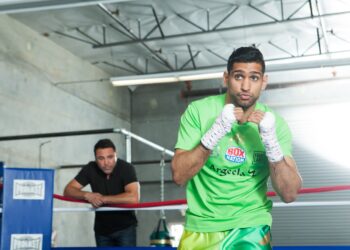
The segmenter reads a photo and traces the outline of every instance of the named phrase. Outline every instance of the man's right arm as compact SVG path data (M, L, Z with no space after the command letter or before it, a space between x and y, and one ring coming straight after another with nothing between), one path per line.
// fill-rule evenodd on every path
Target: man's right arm
M175 154L172 161L172 169L173 179L175 183L179 185L183 185L194 176L199 172L204 165L211 153L221 138L227 133L231 130L232 124L236 121L235 112L239 113L236 109L236 112L233 104L226 104L220 114L216 119L214 123L208 131L202 136L200 143L196 147L191 150L176 149Z
M85 200L92 204L95 208L99 207L103 205L102 197L104 197L100 194L86 191L82 191L83 186L77 181L73 178L66 186L64 190L64 196L76 199Z
M172 161L172 169L173 179L175 183L179 185L183 185L200 171L210 154L212 152L200 144L193 149L189 151L184 150L180 149L176 149L175 154Z

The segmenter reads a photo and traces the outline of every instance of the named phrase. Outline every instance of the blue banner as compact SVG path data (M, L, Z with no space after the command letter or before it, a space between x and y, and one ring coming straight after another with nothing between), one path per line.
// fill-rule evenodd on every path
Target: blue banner
M1 250L28 249L42 250L51 249L52 212L53 202L53 194L54 170L42 169L10 168L4 168L3 173L3 194Z

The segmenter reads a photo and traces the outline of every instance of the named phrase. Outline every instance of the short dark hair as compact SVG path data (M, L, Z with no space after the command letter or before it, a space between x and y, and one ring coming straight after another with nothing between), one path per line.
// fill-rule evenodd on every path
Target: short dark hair
M232 69L234 63L248 63L255 62L261 64L263 75L265 72L265 64L263 56L259 49L253 46L248 46L250 47L241 47L237 49L234 50L230 56L227 63L227 72L229 73Z
M94 152L95 156L96 154L97 149L112 148L113 148L115 152L116 150L114 143L109 139L103 139L99 140L95 145L94 148Z

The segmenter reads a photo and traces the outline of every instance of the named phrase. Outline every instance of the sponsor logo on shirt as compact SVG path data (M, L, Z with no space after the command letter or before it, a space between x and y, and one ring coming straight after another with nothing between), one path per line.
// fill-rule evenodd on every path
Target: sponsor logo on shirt
M261 151L254 151L253 155L253 159L252 164L258 164L264 163L268 160L267 159L265 152Z
M224 167L225 168L220 168L213 165L210 165L209 167L212 171L216 172L219 176L224 176L228 175L237 176L247 176L254 177L257 175L257 171L254 169L243 170L239 168L237 169L231 169Z
M225 159L231 162L238 163L240 164L241 163L245 162L246 158L246 154L244 150L238 147L230 147L226 150L225 155Z

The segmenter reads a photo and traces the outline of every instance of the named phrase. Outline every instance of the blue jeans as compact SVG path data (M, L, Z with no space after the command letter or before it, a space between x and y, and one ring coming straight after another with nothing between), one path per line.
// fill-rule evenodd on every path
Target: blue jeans
M136 225L133 225L129 227L115 232L108 235L99 235L95 233L96 244L98 247L105 246L123 246L132 247L136 246Z

